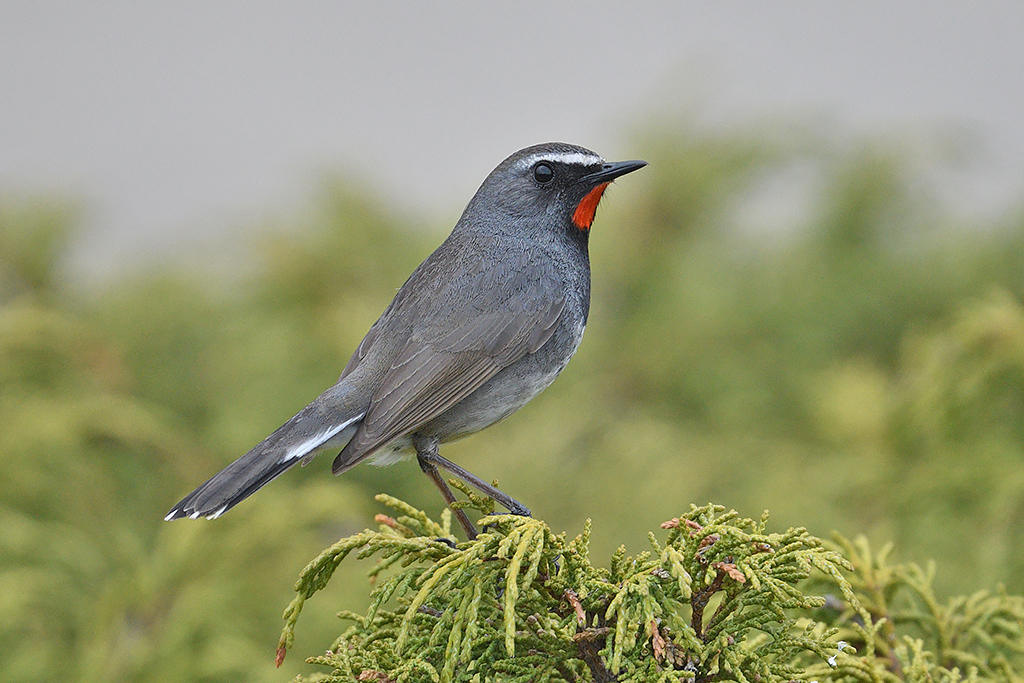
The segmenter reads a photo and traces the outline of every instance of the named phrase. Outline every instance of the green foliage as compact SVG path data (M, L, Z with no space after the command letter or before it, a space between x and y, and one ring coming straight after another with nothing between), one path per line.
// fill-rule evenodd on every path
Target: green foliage
M276 680L261 642L273 642L279 601L285 600L294 566L289 556L301 547L310 552L352 526L345 521L358 514L360 495L351 483L321 479L277 487L251 505L247 516L227 520L225 525L166 525L161 518L178 497L251 444L253 432L223 434L225 422L238 411L253 411L251 402L225 405L237 386L251 381L254 366L276 355L268 338L259 353L231 354L231 344L273 319L227 306L228 296L175 274L155 274L111 292L98 302L85 302L62 286L53 252L29 247L0 251L0 272L11 277L0 283L0 560L0 679L11 682L64 680L93 681ZM38 216L25 207L2 213L0 244L27 245L31 236L48 245L71 230L50 212ZM298 348L305 332L297 326L289 332ZM275 395L274 381L261 382L267 396ZM326 630L328 614L319 617Z
M942 164L909 144L775 122L712 130L676 118L648 128L629 153L652 165L608 190L592 234L593 302L586 338L575 358L551 389L503 424L445 448L445 455L482 476L494 478L556 529L576 529L593 517L592 553L599 558L646 543L646 520L672 518L679 500L721 500L739 509L772 509L775 524L895 542L909 558L936 558L936 599L1003 584L1014 594L1024 590L1024 283L1024 215L1018 205L997 218L955 220L930 178ZM65 274L80 213L62 199L0 199L0 639L0 679L7 681L272 681L284 674L269 667L280 603L286 601L297 560L364 526L372 493L383 490L423 508L437 496L413 464L357 469L333 480L324 461L297 468L215 523L163 523L169 505L270 432L336 379L348 356L412 268L442 239L461 207L429 226L389 211L389 202L344 177L326 181L304 212L240 228L214 271L186 250L83 289ZM312 601L303 614L303 638L328 642L337 632L327 601ZM366 598L350 561L331 585L339 600L362 612Z
M782 682L801 673L791 662L796 654L808 650L825 659L836 649L828 642L835 631L799 626L789 611L804 612L823 606L824 598L803 594L795 587L816 569L835 579L850 600L855 600L839 569L851 566L801 528L779 534L765 532L766 517L753 521L717 506L692 507L689 512L662 525L668 533L662 542L650 534L651 549L632 558L621 546L606 569L590 564L590 527L570 542L537 519L495 514L480 520L486 531L475 540L455 546L446 520L440 525L401 501L383 495L377 497L403 514L396 519L382 517L380 531L367 531L341 540L306 567L296 586L298 595L287 611L281 648L291 646L295 622L305 600L324 588L339 563L354 551L359 557L381 556L370 575L378 579L367 615L342 614L356 622L331 647L329 654L309 660L332 668L331 682L366 680L373 671L386 680L501 681L693 681L697 683L720 680Z
M58 262L66 251L72 220L76 212L69 203L38 198L30 201L0 203L0 301L4 301L13 296L26 294L43 295L56 285L55 276L59 273Z
M827 668L818 665L808 669L807 676L820 676L834 680L885 682L911 681L915 683L962 681L1021 681L1024 677L1024 597L1008 594L1001 588L994 593L985 590L943 601L937 597L932 585L936 570L933 562L926 569L914 564L889 564L892 544L887 544L878 553L872 551L866 539L860 536L854 542L837 535L834 543L855 569L849 580L858 601L856 605L832 598L819 614L859 656L852 656L844 649ZM831 576L810 583L814 590L847 590L846 585L834 583Z
M398 518L377 515L381 527L341 539L304 568L285 616L278 661L293 644L295 624L306 600L323 589L346 556L379 557L369 576L375 583L366 615L343 611L337 616L355 622L322 654L306 661L332 670L313 679L322 683L432 681L564 681L781 683L797 679L840 682L1019 681L1024 677L1024 598L983 592L941 603L932 590L933 568L888 564L889 545L875 556L863 537L852 543L839 536L833 548L799 528L767 533L767 512L757 522L715 505L701 506L662 524L664 539L650 533L650 550L633 557L620 545L606 569L590 564L590 524L570 542L537 519L491 514L480 520L486 531L474 540L456 545L446 510L440 524L403 502L381 494L377 499L398 511Z

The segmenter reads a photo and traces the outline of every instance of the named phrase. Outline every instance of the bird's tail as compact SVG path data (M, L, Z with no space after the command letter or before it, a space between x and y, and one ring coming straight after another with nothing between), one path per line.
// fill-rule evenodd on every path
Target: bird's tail
M205 517L213 520L300 461L304 464L313 458L318 450L343 447L351 438L365 413L365 408L353 410L339 395L337 385L316 399L251 450L208 480L174 506L164 520Z

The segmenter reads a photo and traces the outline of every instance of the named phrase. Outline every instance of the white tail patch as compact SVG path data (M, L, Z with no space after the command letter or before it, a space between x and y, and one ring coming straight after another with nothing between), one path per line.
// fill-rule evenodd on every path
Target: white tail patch
M344 422L324 430L312 437L290 447L281 457L280 461L283 462L296 459L305 456L315 449L327 445L331 440L348 427L363 418L365 414L365 412Z

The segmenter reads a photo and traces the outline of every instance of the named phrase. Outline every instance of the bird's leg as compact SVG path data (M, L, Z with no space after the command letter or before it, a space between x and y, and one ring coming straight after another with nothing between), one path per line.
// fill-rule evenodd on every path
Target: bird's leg
M464 510L451 505L456 502L456 498L448 485L441 476L431 456L439 457L437 440L416 438L414 441L417 453L417 458L420 468L432 481L464 530L469 540L474 540L477 536L477 530Z
M452 462L439 455L437 447L427 456L432 463L446 470L479 490L499 503L513 514L528 517L532 516L529 508L501 491L494 486L488 483Z

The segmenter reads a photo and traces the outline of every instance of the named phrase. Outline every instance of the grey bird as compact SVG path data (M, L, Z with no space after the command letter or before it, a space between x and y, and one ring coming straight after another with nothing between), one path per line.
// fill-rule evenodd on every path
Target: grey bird
M438 466L487 494L514 514L530 515L527 507L439 455L439 445L479 431L514 413L553 382L579 347L586 326L590 299L589 231L604 190L612 180L647 165L644 161L607 162L589 149L563 143L547 143L520 150L503 161L486 178L446 240L417 267L359 345L337 382L254 448L208 480L174 506L164 519L218 517L297 463L308 464L320 451L340 449L331 469L337 475L372 457L377 464L388 464L414 453L422 470L432 479L449 506L455 499ZM456 517L471 539L477 532L464 511L455 508Z

